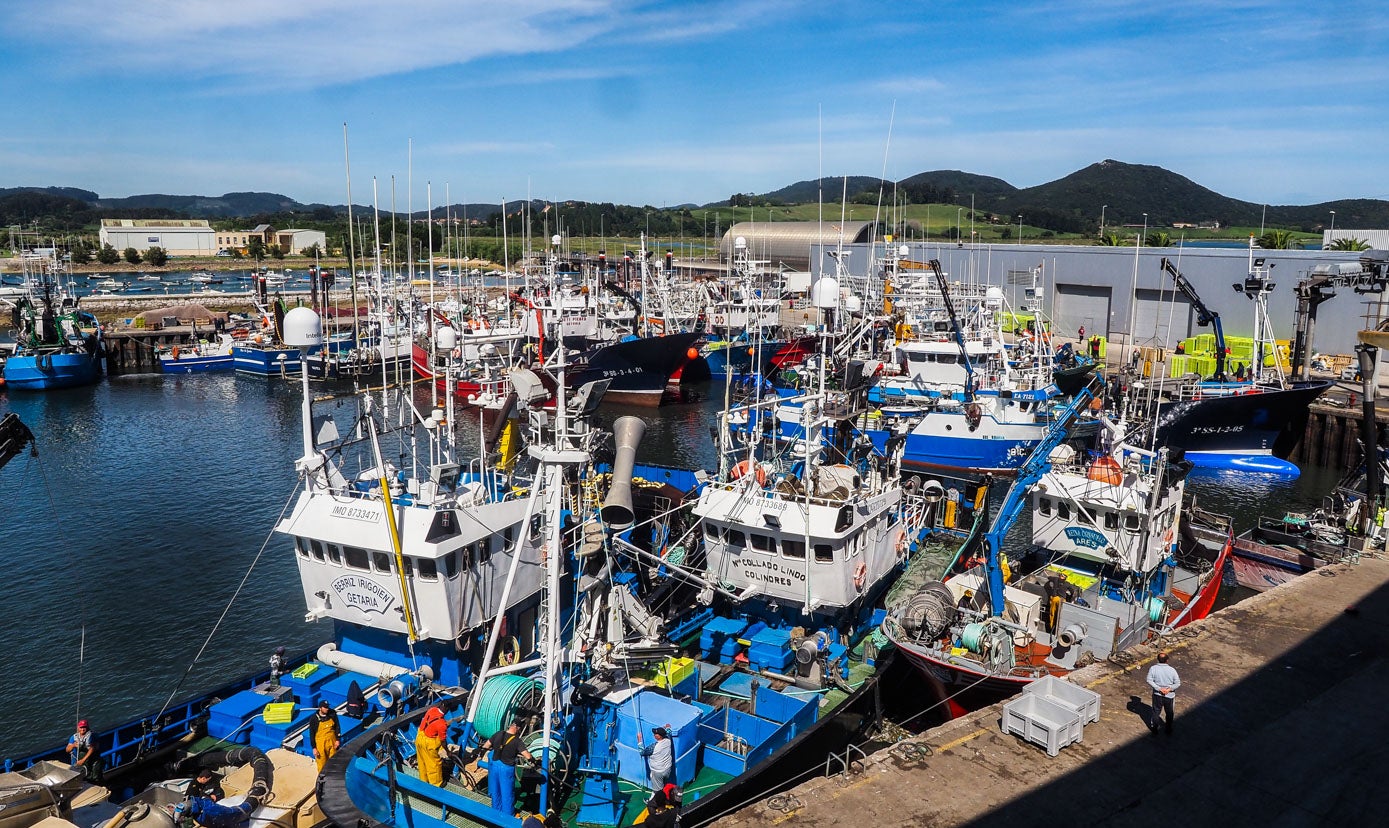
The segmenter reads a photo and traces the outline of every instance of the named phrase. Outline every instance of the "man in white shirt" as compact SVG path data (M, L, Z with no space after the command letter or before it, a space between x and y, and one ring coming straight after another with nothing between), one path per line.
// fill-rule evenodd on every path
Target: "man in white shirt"
M1157 662L1147 672L1147 682L1152 689L1152 712L1149 724L1150 731L1155 735L1158 731L1164 709L1166 714L1166 733L1172 734L1176 690L1180 687L1180 679L1176 670L1168 664L1169 656L1167 652L1163 651L1158 653Z

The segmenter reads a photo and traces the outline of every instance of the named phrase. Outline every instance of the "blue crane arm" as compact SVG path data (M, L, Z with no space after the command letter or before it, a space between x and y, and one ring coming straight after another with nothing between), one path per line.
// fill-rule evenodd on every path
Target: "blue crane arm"
M1219 381L1225 380L1225 362L1226 344L1219 313L1212 310L1206 305L1189 282L1169 259L1163 257L1160 264L1161 268L1173 277L1177 290L1190 301L1197 313L1197 324L1201 326L1211 326L1215 339L1216 358L1214 378Z
M1019 470L985 537L986 550L985 563L989 586L991 614L999 618L1005 613L1004 580L999 558L1005 537L1026 503L1028 491L1051 467L1050 455L1072 432L1078 419L1094 398L1093 382L1076 394L1063 410L1043 439L1038 443Z
M938 259L932 259L927 263L934 275L941 293L943 302L949 318L956 343L960 349L961 357L967 376L964 396L967 401L973 399L975 384L973 367L968 354L963 330L953 305L947 280Z

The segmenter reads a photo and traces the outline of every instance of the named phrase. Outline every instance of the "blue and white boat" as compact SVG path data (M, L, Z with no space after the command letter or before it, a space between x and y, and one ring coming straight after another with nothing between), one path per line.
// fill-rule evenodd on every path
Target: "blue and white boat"
M25 275L26 294L14 301L11 317L16 343L15 352L5 360L3 371L4 384L8 388L23 390L52 390L90 385L100 380L105 352L101 325L94 315L79 308L76 294L59 265L50 259L36 264Z
M196 373L234 370L233 360L234 338L229 334L217 334L214 341L202 340L188 344L177 345L160 349L157 354L159 370L163 373Z

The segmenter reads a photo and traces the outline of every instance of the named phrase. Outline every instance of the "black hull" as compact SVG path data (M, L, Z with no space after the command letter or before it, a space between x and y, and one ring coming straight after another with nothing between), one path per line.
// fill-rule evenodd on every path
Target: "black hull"
M1181 448L1189 452L1207 452L1272 455L1285 460L1295 449L1305 430L1311 402L1331 386L1331 382L1305 382L1291 385L1285 389L1265 389L1252 385L1247 393L1181 401L1167 405L1161 415L1156 436L1156 444Z
M598 380L610 380L604 399L609 401L652 406L659 405L673 375L690 360L689 353L704 335L699 332L689 332L618 342L592 350L577 360L583 365L571 374L575 386Z

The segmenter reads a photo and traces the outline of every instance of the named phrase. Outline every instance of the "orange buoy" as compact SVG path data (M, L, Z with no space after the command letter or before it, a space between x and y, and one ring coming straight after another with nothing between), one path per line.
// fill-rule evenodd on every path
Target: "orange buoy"
M696 359L699 355L698 349L692 347L687 350L687 358L691 360Z
M731 477L735 480L740 479L751 471L754 475L759 485L765 485L766 479L766 474L764 469L759 465L747 460L742 460L731 469Z
M1088 479L1113 485L1121 484L1123 478L1122 470L1117 460L1109 456L1101 456L1092 463L1087 472Z

